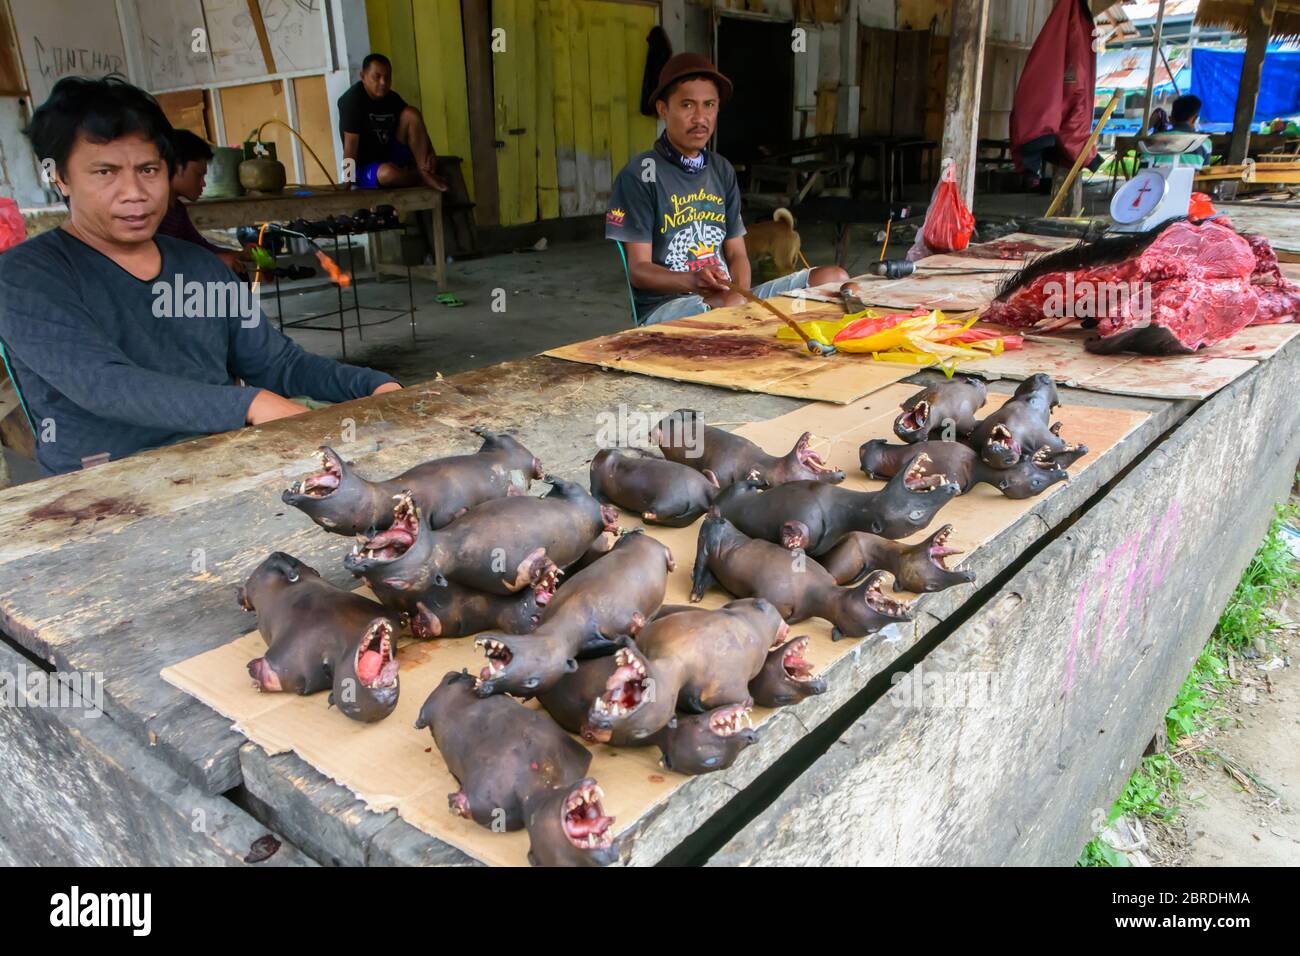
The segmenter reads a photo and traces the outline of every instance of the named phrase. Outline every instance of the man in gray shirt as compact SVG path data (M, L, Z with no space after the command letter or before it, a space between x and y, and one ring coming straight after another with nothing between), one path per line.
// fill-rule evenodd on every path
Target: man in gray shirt
M94 80L70 77L60 80L34 116L27 132L39 159L52 161L55 183L69 203L69 217L61 227L21 243L0 256L0 351L37 439L37 460L46 473L59 473L194 436L264 423L308 410L286 395L338 402L401 388L390 376L309 354L266 322L247 288L216 256L198 245L154 234L167 209L172 161L166 116L148 94L116 79Z
M743 288L750 288L751 270L745 245L740 193L734 168L725 158L705 148L715 129L719 106L732 92L732 83L701 54L683 53L671 58L660 73L659 85L652 97L665 130L653 148L633 157L615 179L606 218L606 237L623 243L638 324L652 324L744 302L744 298L728 289L727 277ZM833 266L800 270L752 289L761 299L812 285L848 280L845 270Z

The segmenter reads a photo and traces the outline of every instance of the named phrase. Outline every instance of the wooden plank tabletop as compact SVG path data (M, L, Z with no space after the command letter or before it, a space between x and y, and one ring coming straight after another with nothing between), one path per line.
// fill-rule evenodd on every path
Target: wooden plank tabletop
M333 190L323 189L287 191L281 195L248 196L198 201L187 206L191 221L199 229L219 229L265 221L286 221L298 218L311 220L333 215L349 214L362 206L392 205L401 213L431 209L440 216L442 193L429 186L367 190L347 189Z
M443 196L440 191L426 186L374 190L344 189L302 189L271 196L244 196L226 199L204 200L188 205L187 210L194 225L200 229L222 229L267 222L286 222L298 218L314 221L330 216L347 215L362 207L371 208L381 205L392 205L401 215L428 210L432 213L435 281L440 292L447 291L445 238L442 211Z
M317 859L357 862L466 862L463 857L393 816L368 814L354 798L289 753L270 758L229 729L229 722L160 679L159 669L228 642L247 630L247 618L234 599L234 589L271 549L293 552L339 586L354 583L337 562L338 543L279 500L290 481L311 469L314 449L327 442L361 464L365 474L390 475L428 458L472 450L478 443L468 429L475 424L514 432L553 472L584 484L603 415L624 410L653 418L676 407L697 407L720 426L771 418L805 404L797 400L645 378L539 357L478 370L255 428L214 436L0 493L0 626L27 650L61 669L102 673L107 716L144 741L185 778L213 794L242 784L267 807L273 823ZM964 603L949 592L928 596L915 625L897 644L867 644L835 678L829 692L781 715L737 767L690 781L672 808L638 834L638 861L653 862L667 854L814 726L827 719L888 663L921 639ZM1184 415L1191 404L1070 392L1069 403L1148 410L1152 417L1079 479L1052 497L972 558L981 582L993 582L1049 530L1064 520Z

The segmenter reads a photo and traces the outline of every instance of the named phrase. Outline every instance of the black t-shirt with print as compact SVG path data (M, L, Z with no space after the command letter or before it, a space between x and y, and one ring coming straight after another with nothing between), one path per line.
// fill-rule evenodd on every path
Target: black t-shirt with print
M674 271L689 272L713 265L730 275L723 253L723 241L746 234L741 215L741 196L734 168L726 159L714 152L704 150L705 166L697 172L689 172L654 148L633 157L615 179L606 218L606 238L627 242L651 242L653 262ZM637 313L644 318L652 309L677 296L633 287Z
M399 94L391 90L378 100L371 98L361 82L357 81L338 100L340 132L359 134L360 140L356 159L358 171L371 163L387 161L390 157L391 144L395 142L399 118L406 104Z

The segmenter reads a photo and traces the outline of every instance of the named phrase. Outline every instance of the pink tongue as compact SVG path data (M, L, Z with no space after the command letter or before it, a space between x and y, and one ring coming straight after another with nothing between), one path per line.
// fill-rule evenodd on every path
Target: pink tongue
M566 828L570 836L583 837L591 833L600 833L612 823L612 818L603 816L590 816L583 819L577 819L569 818L566 822ZM590 808L589 813L595 813L594 808Z
M309 477L305 483L306 488L310 490L321 489L336 489L339 484L339 477L331 473L325 473L325 474Z
M379 672L382 665L382 654L375 651L365 651L358 660L356 670L359 679L366 683L372 682Z
M618 667L607 683L607 687L616 680L624 684L640 678L636 669L631 664Z
M395 527L381 532L365 544L368 550L378 550L395 545L410 546L414 540L412 535L405 528Z

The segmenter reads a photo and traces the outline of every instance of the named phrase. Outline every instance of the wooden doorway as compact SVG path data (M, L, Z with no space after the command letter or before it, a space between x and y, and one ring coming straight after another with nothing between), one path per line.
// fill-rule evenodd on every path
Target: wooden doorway
M658 5L607 0L492 0L492 27L505 30L507 51L493 55L494 112L501 225L522 224L540 219L604 213L613 178L633 155L652 146L656 121L640 113L639 102L647 50L646 37L657 21Z
M791 49L793 23L722 15L717 26L717 64L720 71L733 82L734 97L723 106L719 116L716 140L716 150L734 164L747 165L760 157L759 147L789 143L792 138L794 82L794 54Z

